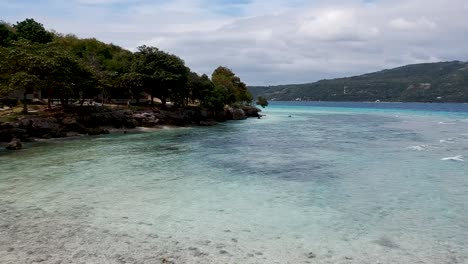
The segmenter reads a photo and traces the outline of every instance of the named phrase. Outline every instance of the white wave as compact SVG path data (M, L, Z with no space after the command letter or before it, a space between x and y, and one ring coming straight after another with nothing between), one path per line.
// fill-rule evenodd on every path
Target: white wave
M442 122L437 123L440 125L453 125L456 123L450 123Z
M463 162L464 160L462 155L457 155L459 156L449 157L443 158L440 160L445 161L458 161Z
M426 151L428 147L427 145L422 145L418 146L413 146L407 147L407 149L417 151Z
M451 144L456 143L453 141L456 141L452 138L446 138L448 139L443 139L438 142L443 143L447 143Z

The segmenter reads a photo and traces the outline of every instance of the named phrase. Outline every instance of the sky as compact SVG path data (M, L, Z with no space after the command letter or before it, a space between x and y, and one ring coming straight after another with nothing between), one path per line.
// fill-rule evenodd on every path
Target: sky
M91 37L132 50L141 45L154 46L181 57L194 72L210 74L219 65L231 68L247 85L270 85L313 82L317 80L356 75L416 63L459 60L468 61L468 0L257 0L69 0L0 0L0 19L12 23L33 17L47 28L63 33L72 33L80 37Z

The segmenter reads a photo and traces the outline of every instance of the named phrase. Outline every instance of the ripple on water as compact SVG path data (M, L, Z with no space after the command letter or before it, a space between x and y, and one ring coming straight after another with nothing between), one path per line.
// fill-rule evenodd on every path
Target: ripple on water
M468 143L460 132L468 129L468 123L453 121L461 117L416 115L406 112L375 112L358 110L273 107L268 110L266 119L224 123L210 129L202 128L162 130L146 133L98 137L40 143L14 154L0 154L0 263L7 263L161 263L377 263L467 263L468 212L467 162L442 162L443 157L468 156ZM454 144L439 141L453 138ZM452 125L437 125L439 121Z

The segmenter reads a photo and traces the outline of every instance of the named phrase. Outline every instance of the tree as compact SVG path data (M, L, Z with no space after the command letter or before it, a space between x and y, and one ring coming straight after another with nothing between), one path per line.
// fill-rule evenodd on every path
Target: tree
M39 83L37 76L34 75L33 70L35 64L39 62L39 60L25 49L26 45L24 42L18 42L19 46L14 46L7 48L0 48L0 95L7 95L15 91L22 91L24 95L23 101L24 105L24 112L27 113L26 94L36 89Z
M236 102L241 103L251 103L253 99L252 95L250 93L247 89L246 85L227 67L220 66L212 73L212 81L215 86L221 86L225 88L228 92L225 103L227 104L231 104Z
M11 90L15 90L18 89L23 90L23 113L27 114L28 112L28 101L27 94L32 93L37 86L37 84L39 80L37 76L29 74L25 72L18 72L13 74L10 78L9 85Z
M185 104L185 100L189 95L187 89L187 85L189 69L185 65L184 61L174 55L166 53L154 47L141 46L135 54L132 62L131 71L140 74L143 80L144 91L150 94L152 101L155 96L160 98L164 106L168 97L170 97L176 103L181 105Z
M51 42L53 39L53 34L47 31L42 24L37 22L33 19L27 19L17 23L14 27L16 31L16 35L20 38L22 38L30 41L39 43L44 44Z
M266 98L265 98L261 96L260 95L257 99L256 105L260 105L263 108L267 107L269 104Z
M0 46L6 47L9 46L10 42L16 39L16 36L13 30L12 26L4 22L0 21Z
M187 84L189 91L191 101L194 103L197 101L202 105L213 92L215 88L214 84L212 82L206 74L201 75L203 76L198 76L198 74L194 72L190 72L188 78L188 84Z
M144 86L144 76L138 73L134 72L124 73L120 78L120 95L127 96L133 95L137 101L137 104L139 101L139 97L141 92L143 92Z
M215 112L223 110L223 109L225 105L227 95L228 97L228 93L227 89L222 86L216 86L211 92L207 94L203 101L202 105L214 113Z

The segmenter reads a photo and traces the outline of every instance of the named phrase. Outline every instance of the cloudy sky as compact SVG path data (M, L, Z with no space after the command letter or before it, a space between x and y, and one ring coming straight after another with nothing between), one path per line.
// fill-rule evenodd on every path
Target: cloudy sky
M73 33L81 37L95 37L106 42L111 42L132 50L143 44L154 46L182 57L195 72L210 74L218 65L230 66L248 85L267 85L310 82L320 79L354 75L414 63L456 60L468 61L468 0L175 0L171 1L153 0L0 0L0 19L12 23L31 17L42 23L48 28L63 33Z

